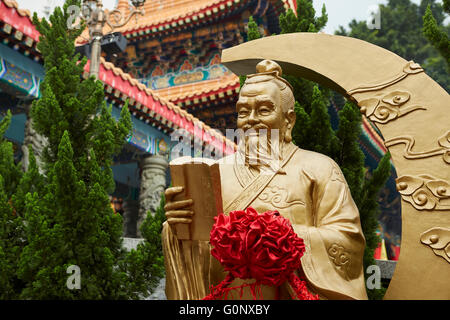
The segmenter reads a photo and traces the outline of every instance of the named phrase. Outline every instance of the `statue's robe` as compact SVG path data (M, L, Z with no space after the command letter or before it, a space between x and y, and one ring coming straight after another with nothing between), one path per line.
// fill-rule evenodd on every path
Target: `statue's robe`
M365 241L361 228L358 210L351 196L350 191L341 170L333 160L321 154L300 149L290 143L290 147L294 151L290 159L262 190L248 196L251 202L249 206L261 213L270 210L276 210L291 222L295 232L304 240L306 248L302 261L302 270L298 270L298 274L306 278L309 289L323 299L367 299L363 270L363 256ZM219 263L209 253L210 247L207 241L178 241L167 223L163 229L163 245L166 267L166 294L168 299L201 299L210 292L210 285L217 285L226 275ZM257 171L236 163L236 154L231 156L220 166L222 194L224 209L242 210L246 208L234 208L229 204L245 189L249 187L259 175ZM287 298L293 295L292 288L287 283L278 290L279 297ZM263 287L263 298L275 298L275 288ZM236 279L232 285L241 285L244 281ZM243 298L252 298L247 292Z

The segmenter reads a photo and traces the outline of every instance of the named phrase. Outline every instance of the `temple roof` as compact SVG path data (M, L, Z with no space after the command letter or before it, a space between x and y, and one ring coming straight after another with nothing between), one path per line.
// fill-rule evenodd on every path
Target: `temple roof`
M35 41L39 41L39 33L36 29L32 23L31 18L31 14L29 10L23 9L18 8L17 2L13 0L1 0L0 5L0 20L6 24L14 26L16 30L17 30L28 36Z
M155 1L146 1L143 7L145 12L144 17L139 16L138 21L131 19L120 31L130 31L175 21L179 21L188 17L191 17L210 10L209 16L211 14L213 9L217 8L215 13L218 13L218 9L224 10L226 6L231 7L240 1L220 0L163 0L165 1L157 0ZM117 7L122 10L127 10L124 12L129 13L128 0L119 0Z
M119 68L101 58L101 63L99 75L99 79L106 85L105 90L109 95L113 95L122 101L122 106L128 99L130 112L135 116L148 123L154 119L160 121L157 125L160 130L166 128L171 131L181 128L186 130L198 139L201 139L205 144L222 151L226 154L234 153L236 145L220 133L212 129L207 125L187 112L171 102L165 99L142 84ZM85 67L85 77L88 77L89 61Z
M189 26L199 25L201 23L216 20L223 18L228 14L246 6L251 1L245 0L147 0L143 6L144 12L144 16L138 15L130 19L124 26L114 29L114 32L120 32L128 38L152 34L166 33L184 29ZM285 9L291 8L296 9L296 0L267 0L278 7L281 6ZM123 17L127 17L131 11L127 0L119 0L117 6L114 10L122 11ZM88 36L88 30L85 30L76 42L78 44L83 44L87 42ZM104 33L111 32L111 28L105 24Z
M154 91L160 96L176 104L183 104L187 106L193 104L195 104L203 98L207 96L211 99L213 95L232 95L238 92L240 87L239 77L234 74L229 74L217 79L198 82L190 84L174 86Z
M372 145L379 153L381 155L385 154L388 151L381 136L380 135L376 130L373 124L364 116L363 118L362 116L362 122L363 134L367 136L368 140L372 142Z
M210 147L215 147L227 154L233 153L236 147L234 143L228 140L222 135L213 130L201 121L176 105L163 98L142 84L119 68L101 58L101 63L99 75L100 80L105 83L105 94L123 100L130 100L129 107L134 116L138 116L142 120L148 120L146 122L156 126L161 130L168 132L181 128L186 130L194 135L195 139ZM3 25L3 31L16 40L26 43L26 47L34 48L39 38L39 33L31 22L31 13L27 10L23 10L19 9L17 3L13 0L0 0L0 21ZM85 76L87 76L89 68L89 60L85 67Z
M184 23L188 24L197 20L215 18L228 10L236 8L251 1L241 0L155 0L151 1L146 1L143 7L145 12L144 17L140 17L137 21L133 19L118 31L127 32L155 26L166 25L170 23L171 25L175 22L180 24ZM127 0L118 0L117 8L127 13L130 12ZM285 8L295 8L297 1L289 0L281 0ZM277 0L267 0L270 2L277 3Z

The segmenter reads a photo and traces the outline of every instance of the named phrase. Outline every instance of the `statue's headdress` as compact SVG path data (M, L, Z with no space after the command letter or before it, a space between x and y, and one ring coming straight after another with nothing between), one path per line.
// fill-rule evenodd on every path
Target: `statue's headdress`
M246 78L245 84L249 84L262 82L269 81L275 79L281 82L280 84L278 81L278 85L280 88L280 90L284 90L287 85L293 92L293 89L289 82L282 77L282 70L279 64L273 61L269 60L263 60L256 65L256 73L254 74L247 75L247 80Z

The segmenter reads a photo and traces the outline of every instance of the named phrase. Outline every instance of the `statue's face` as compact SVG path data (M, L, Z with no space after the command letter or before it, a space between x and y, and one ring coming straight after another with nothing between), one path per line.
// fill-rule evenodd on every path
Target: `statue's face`
M259 129L266 129L269 131L272 129L280 129L280 138L285 125L285 118L282 110L280 90L276 84L269 81L251 84L247 84L242 87L236 107L238 115L237 122L237 127L245 132L253 128L257 133Z

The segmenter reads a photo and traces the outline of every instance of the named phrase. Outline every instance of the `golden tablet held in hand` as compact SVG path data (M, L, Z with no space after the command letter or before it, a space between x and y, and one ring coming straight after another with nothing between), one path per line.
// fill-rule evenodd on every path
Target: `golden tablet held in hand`
M238 115L237 126L244 132L236 153L219 161L223 207L225 213L252 207L260 213L274 209L289 220L298 236L304 240L306 248L302 261L302 269L297 272L306 278L310 291L325 299L367 299L363 271L363 256L365 241L361 228L358 210L352 198L343 174L335 162L325 155L301 149L293 144L291 134L295 122L294 99L291 86L281 76L281 67L273 61L265 60L256 65L257 74L249 75L241 90L236 107ZM173 201L184 190L180 186L166 189L166 211L167 221L163 228L163 248L166 266L166 294L168 299L201 299L209 294L210 285L217 285L226 275L220 263L211 256L209 242L202 240L178 240L174 229L177 224L190 224L196 213L192 211L192 199ZM279 288L281 298L290 298L293 290L287 283ZM276 287L263 287L263 297L270 300L275 297ZM244 280L236 279L231 286L243 284ZM243 298L251 299L251 294L244 292Z

